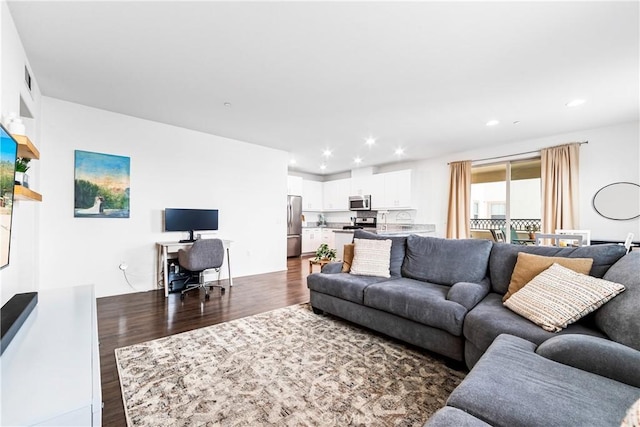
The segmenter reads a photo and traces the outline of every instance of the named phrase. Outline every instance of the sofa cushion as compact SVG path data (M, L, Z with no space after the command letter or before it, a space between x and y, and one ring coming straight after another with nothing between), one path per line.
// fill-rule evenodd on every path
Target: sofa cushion
M354 256L350 274L383 277L390 278L389 268L390 262L391 240L358 239L354 239Z
M504 302L512 295L523 287L535 277L555 263L562 265L562 266L583 274L589 274L593 263L593 259L587 258L549 257L541 256L524 252L520 252L517 256L517 261L511 277L507 292L503 298Z
M565 333L575 333L606 337L602 332L588 326L583 322L578 322L570 325L557 334L547 331L503 306L500 294L491 293L466 315L463 329L465 338L471 342L480 350L484 352L499 334L506 333L523 338L536 344L540 344L550 338Z
M307 276L307 284L308 288L314 291L326 294L357 303L363 304L364 294L364 290L372 284L388 280L380 277L366 276L358 276L347 273L337 273L331 274L319 273L315 273Z
M494 243L489 260L489 274L491 281L492 291L504 295L507 291L519 252L525 252L545 256L553 256L577 258L593 258L593 264L589 274L595 277L602 278L608 269L626 253L626 249L620 245L596 245L573 248L538 246L516 245L504 243Z
M364 305L374 308L430 326L447 331L453 335L458 336L462 335L462 324L467 311L465 307L455 302L445 299L450 287L441 285L418 281L406 278L400 278L391 281L373 284L366 288L364 294Z
M500 335L463 381L450 395L447 404L466 411L472 415L492 425L507 426L618 426L624 417L627 410L638 397L639 389L610 379L547 359L535 353L536 344L513 336Z
M607 280L623 284L627 290L609 302L595 313L595 324L613 340L631 347L640 351L640 251L631 251L608 270L604 277Z
M479 239L445 239L410 235L407 239L407 252L402 269L403 276L432 283L450 286L458 282L479 282L486 276L488 261L492 245L491 241Z
M578 273L555 263L552 266L538 275L519 291L509 298L504 305L522 316L539 325L544 329L553 332L557 332L600 307L625 289L623 285L605 280Z
M474 417L462 410L449 406L445 406L432 415L423 427L453 427L451 426L460 427L490 427L490 425L479 419Z
M392 241L390 261L390 275L393 277L401 277L401 269L405 256L407 236L386 236L380 235L359 229L356 229L354 233L354 239L367 239L388 240Z
M640 352L622 344L606 339L577 334L566 334L548 339L536 349L536 353L548 359L570 366L597 374L636 387L640 388Z

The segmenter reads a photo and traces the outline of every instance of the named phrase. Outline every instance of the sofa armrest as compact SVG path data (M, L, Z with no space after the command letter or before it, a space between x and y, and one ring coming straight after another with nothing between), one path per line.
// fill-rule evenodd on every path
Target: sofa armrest
M478 304L482 299L488 295L490 288L489 279L485 278L480 283L462 282L455 283L449 290L447 296L447 300L456 302L470 310Z
M321 267L321 271L322 273L329 274L341 273L343 264L342 262L330 262Z
M536 353L548 359L621 382L636 387L640 387L640 352L617 342L597 337L578 334L566 334L551 338L543 343L536 349Z

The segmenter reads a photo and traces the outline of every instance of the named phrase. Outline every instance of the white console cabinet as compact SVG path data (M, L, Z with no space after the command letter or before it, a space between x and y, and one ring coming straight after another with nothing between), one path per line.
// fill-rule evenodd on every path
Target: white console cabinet
M75 287L39 291L37 304L0 358L1 368L1 405L0 426L101 426L101 393L96 302L93 285Z

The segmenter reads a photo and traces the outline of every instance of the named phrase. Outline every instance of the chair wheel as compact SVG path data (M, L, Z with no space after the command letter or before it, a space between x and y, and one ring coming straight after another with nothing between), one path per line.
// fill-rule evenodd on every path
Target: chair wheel
M205 299L208 300L210 299L210 295L208 293L205 295Z
M180 297L181 300L184 300L185 296L184 294L181 294Z
M225 292L225 288L221 288L221 294L224 294Z
M209 286L209 290L212 291L214 287L213 286Z

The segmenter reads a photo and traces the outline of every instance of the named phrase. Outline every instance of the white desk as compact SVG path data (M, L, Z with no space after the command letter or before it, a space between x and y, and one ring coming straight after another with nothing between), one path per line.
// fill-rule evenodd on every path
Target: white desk
M175 254L177 259L178 250L190 247L194 242L190 242L182 243L173 241L171 242L156 242L157 254L157 270L156 283L159 283L159 278L162 277L164 288L165 297L168 297L169 292L168 271L168 259L170 254ZM226 260L228 271L229 286L233 286L230 258L230 248L232 240L222 240L226 253Z

